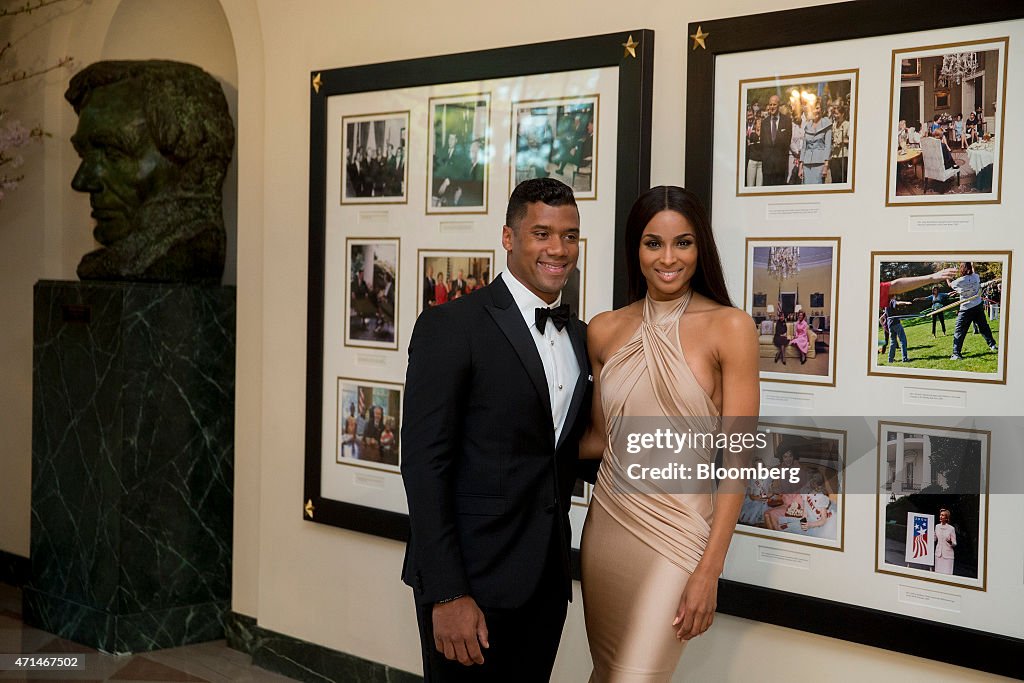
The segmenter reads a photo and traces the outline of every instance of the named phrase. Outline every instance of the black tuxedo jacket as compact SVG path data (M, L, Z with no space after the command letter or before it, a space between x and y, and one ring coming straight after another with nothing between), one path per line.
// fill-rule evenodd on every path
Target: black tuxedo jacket
M556 445L546 379L532 334L503 279L506 273L486 287L444 305L425 310L417 320L410 345L402 430L402 473L407 494L411 531L402 579L413 588L418 603L430 603L468 593L480 604L492 608L519 608L536 589L552 546L559 548L559 568L567 599L572 597L569 563L570 529L568 515L578 464L578 443L589 417L592 382L585 346L586 325L574 318L567 328L581 370L559 441Z
M788 116L779 114L779 119L775 139L771 139L771 123L769 116L762 121L761 130L762 172L766 174L777 174L788 173L789 150L792 136L792 119Z

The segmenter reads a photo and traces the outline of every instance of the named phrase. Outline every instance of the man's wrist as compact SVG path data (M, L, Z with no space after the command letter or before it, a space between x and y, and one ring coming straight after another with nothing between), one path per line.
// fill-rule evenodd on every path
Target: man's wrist
M441 605L449 603L459 599L467 595L463 593L464 594L459 594L454 596L439 600L435 601L435 605Z

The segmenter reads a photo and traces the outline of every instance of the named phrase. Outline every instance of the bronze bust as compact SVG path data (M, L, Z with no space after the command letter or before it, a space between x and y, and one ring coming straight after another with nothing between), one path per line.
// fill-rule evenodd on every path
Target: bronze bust
M196 66L177 62L153 60L149 61L103 61L92 64L73 77L65 96L80 117L72 142L82 161L71 183L75 190L89 193L95 226L93 234L102 247L83 256L76 271L82 280L113 280L163 282L219 282L224 266L226 238L222 212L221 190L234 145L233 124L221 86L212 76Z

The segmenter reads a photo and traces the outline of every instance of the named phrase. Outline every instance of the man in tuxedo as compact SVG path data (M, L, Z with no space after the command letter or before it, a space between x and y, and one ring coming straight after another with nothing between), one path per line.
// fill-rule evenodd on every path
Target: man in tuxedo
M410 344L404 408L402 473L407 494L411 531L402 578L414 590L426 681L548 681L571 595L568 513L578 465L578 443L589 414L592 382L585 347L585 326L560 305L560 292L578 259L579 216L571 188L553 179L528 179L512 192L501 239L507 254L507 270L489 285L445 305L426 309L417 321Z
M761 147L763 184L767 186L778 185L785 185L788 179L789 165L789 150L792 134L792 121L790 117L779 113L779 96L773 94L768 100L765 117L762 122L760 139Z

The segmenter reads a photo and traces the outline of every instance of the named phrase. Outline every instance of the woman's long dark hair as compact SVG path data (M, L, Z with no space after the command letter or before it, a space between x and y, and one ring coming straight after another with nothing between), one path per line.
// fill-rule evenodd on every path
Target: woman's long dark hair
M693 290L722 305L733 307L726 287L719 254L705 209L695 194L679 186L657 186L641 194L635 202L628 216L625 233L625 245L629 303L636 302L647 295L647 282L640 268L639 251L642 236L647 225L659 212L666 210L675 211L688 220L693 228L698 254L696 271L690 280L690 286Z

